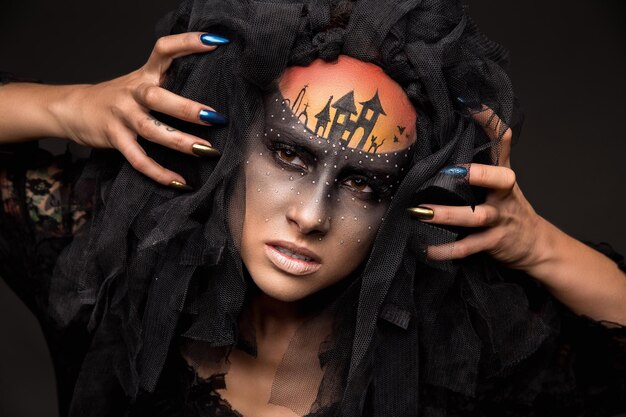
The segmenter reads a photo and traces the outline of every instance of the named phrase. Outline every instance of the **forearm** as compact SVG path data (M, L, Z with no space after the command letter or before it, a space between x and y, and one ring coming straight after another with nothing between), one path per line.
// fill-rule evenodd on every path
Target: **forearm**
M43 137L62 137L66 136L54 111L70 94L78 86L54 86L31 83L11 83L0 86L0 144L20 142Z
M543 243L538 258L532 267L527 268L526 272L544 284L555 297L577 314L584 315L596 320L604 320L626 325L626 274L619 269L615 262L581 242L569 236L545 220L541 218L541 226L538 231L539 239Z

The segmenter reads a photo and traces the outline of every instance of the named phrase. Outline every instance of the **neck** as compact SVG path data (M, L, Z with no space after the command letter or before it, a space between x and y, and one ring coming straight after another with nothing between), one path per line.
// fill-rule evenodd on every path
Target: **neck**
M306 307L306 303L301 301L291 302L286 302L278 300L260 292L251 297L250 305L251 321L254 326L257 343L267 339L276 340L276 338L289 337L296 331L297 327L301 325L311 313Z

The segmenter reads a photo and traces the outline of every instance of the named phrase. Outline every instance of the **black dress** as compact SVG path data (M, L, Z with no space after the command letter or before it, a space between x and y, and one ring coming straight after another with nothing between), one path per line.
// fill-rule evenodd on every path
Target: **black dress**
M3 167L0 171L0 274L40 321L51 352L56 371L61 415L66 413L83 360L91 345L93 336L84 326L71 326L60 330L49 317L48 293L50 286L49 278L58 254L75 235L82 232L89 218L93 201L84 197L90 195L89 189L75 190L75 179L81 168L81 162L72 161L69 154L54 158L32 145L5 149ZM626 410L626 332L622 327L599 323L574 315L563 308L561 329L558 337L545 343L542 349L504 373L481 380L474 397L452 392L444 388L423 384L420 388L420 410L445 410L448 416L609 416ZM169 417L174 416L242 416L217 392L225 387L224 374L216 374L207 379L199 378L182 358L175 339L154 392L141 392L132 400L118 387L103 387L102 403L92 405L108 410L104 415ZM623 258L605 244L594 246L619 264L621 270L626 270ZM309 415L334 415L333 410L326 408ZM516 272L508 271L514 281Z

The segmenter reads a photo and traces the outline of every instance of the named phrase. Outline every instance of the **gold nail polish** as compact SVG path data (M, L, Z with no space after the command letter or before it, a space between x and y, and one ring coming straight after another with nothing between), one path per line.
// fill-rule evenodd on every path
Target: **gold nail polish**
M193 189L192 187L188 185L178 181L173 180L169 185L169 187L179 190L186 191L192 191Z
M418 206L419 207L409 208L407 209L410 214L414 217L421 220L429 220L433 219L434 215L434 211L432 209L424 207Z
M209 156L212 157L217 157L221 156L221 153L216 149L207 145L199 143L196 143L192 145L192 151L195 155L203 157Z

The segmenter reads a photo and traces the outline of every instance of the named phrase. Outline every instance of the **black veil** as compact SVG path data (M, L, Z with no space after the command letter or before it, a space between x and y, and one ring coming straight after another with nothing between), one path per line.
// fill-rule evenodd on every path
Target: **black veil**
M474 397L480 380L503 374L541 348L558 331L553 306L538 288L524 277L505 274L485 256L474 256L460 262L429 262L424 255L426 246L454 242L462 232L424 224L410 218L405 209L438 198L464 205L476 205L481 199L467 184L467 178L440 174L441 168L473 162L497 163L499 140L491 140L470 116L485 104L499 116L499 138L517 119L514 95L505 71L507 53L480 33L458 1L430 0L291 1L187 0L160 24L160 35L202 30L230 38L231 44L207 55L195 55L175 60L165 85L173 92L213 106L231 120L224 128L207 128L157 116L174 127L210 140L223 154L219 160L198 159L142 142L151 158L184 176L195 192L183 193L155 184L111 152L95 152L75 189L97 187L93 219L60 257L53 276L50 306L57 327L67 332L87 325L92 334L72 398L70 415L110 415L117 405L106 402L107 393L132 400L154 391L167 360L178 340L192 340L226 355L229 347L246 342L254 353L253 337L237 323L250 287L238 250L244 206L241 172L247 146L260 122L264 98L287 66L308 64L317 58L332 61L342 53L379 66L402 87L418 111L418 135L412 166L395 194L366 263L323 312L323 317L332 317L332 334L306 362L298 354L312 333L324 330L320 320L308 322L297 332L283 361L302 368L299 378L308 378L312 366L322 369L313 404L300 404L287 393L295 381L278 369L271 401L302 414L354 416L436 415L445 408L446 396ZM425 408L418 394L430 388L441 404Z

